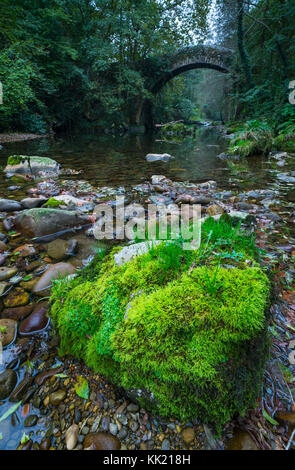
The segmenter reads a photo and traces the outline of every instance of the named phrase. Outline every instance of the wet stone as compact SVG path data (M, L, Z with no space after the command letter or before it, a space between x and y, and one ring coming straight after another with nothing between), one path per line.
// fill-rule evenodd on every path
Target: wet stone
M109 429L110 422L110 418L107 416L105 417L103 417L101 424L102 430L104 431L108 431Z
M8 318L17 321L23 320L25 318L31 313L33 309L33 305L27 305L27 306L12 308L4 309L1 314L2 318Z
M17 386L15 390L13 392L10 397L10 401L13 402L23 401L22 400L23 398L27 392L31 384L33 379L30 377L25 377Z
M118 438L108 433L103 432L99 432L97 433L93 433L89 434L85 437L84 444L84 449L97 450L120 450L121 446L121 444Z
M190 428L186 428L182 431L182 435L183 441L187 444L189 444L194 441L195 437L195 434L194 429L189 427Z
M47 315L47 303L37 305L32 314L22 321L19 328L19 333L22 335L26 335L35 334L40 332L46 328L49 322Z
M12 308L17 307L24 306L28 304L30 299L30 295L25 291L21 288L17 287L8 293L4 300L4 306L7 308Z
M251 437L250 434L244 431L236 430L233 436L228 443L227 448L227 450L259 450L257 446Z
M17 324L14 320L8 319L1 319L0 322L0 343L1 341L3 347L5 347L9 345L15 340L17 329Z
M31 415L27 417L24 421L24 426L27 427L32 427L36 425L38 420L38 416L34 415Z
M3 400L9 397L9 396L15 387L17 382L17 376L15 371L10 369L6 369L5 371L0 374L0 400Z
M17 272L17 270L16 268L0 267L0 281L5 281L9 279L14 276Z
M164 441L162 443L161 449L165 451L171 450L170 449L170 443L168 439L164 439Z
M58 391L51 393L49 397L50 401L50 403L54 406L58 406L64 399L66 395L66 391L64 390L58 390Z

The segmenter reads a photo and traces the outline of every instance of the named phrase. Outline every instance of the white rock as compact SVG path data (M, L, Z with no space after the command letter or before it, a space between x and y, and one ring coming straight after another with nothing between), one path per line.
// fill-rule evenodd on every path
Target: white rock
M5 169L5 173L16 174L32 174L36 175L40 172L49 172L57 175L60 171L60 165L54 160L46 157L32 156L26 156L20 155L15 157L17 158L20 157L20 163L12 165L8 164Z
M151 179L152 180L152 184L154 185L166 183L171 183L171 179L170 181L166 176L162 175L153 175Z
M79 432L79 428L78 425L74 424L67 430L66 435L66 442L67 450L72 450L75 448L78 441Z
M120 267L136 257L146 253L153 247L163 243L163 240L154 240L152 241L148 241L127 246L122 248L122 250L118 253L114 255L115 264Z
M170 154L153 154L151 153L146 155L146 160L149 162L154 162L161 161L166 162L173 158Z
M66 206L73 206L81 211L86 211L93 210L94 206L96 206L92 203L83 199L80 199L70 195L61 195L59 196L55 196L54 198L55 200L64 202Z

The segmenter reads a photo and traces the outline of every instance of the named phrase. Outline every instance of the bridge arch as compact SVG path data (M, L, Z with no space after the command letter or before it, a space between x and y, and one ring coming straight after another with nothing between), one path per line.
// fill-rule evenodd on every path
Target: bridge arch
M234 54L232 50L213 45L197 45L184 48L171 55L164 55L157 58L158 67L154 68L149 68L147 63L148 74L147 81L147 88L151 93L156 94L160 91L165 84L175 77L190 70L203 68L212 69L224 73L230 73ZM152 102L149 100L145 100L137 111L137 120L143 120L147 128L152 127Z

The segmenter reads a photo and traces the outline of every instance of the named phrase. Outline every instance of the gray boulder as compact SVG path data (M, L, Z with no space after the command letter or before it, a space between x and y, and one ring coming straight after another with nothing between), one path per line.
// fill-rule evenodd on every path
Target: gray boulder
M42 172L53 174L59 174L60 170L60 165L54 160L46 157L32 156L16 155L8 158L7 165L4 171L9 174L13 174L30 175L38 176Z
M20 213L15 217L14 222L16 229L21 232L30 237L40 237L58 232L63 230L90 223L89 218L85 215L78 212L55 209L36 208L34 209L26 210Z
M22 209L22 205L17 201L6 199L0 199L0 211L5 212L10 212L19 211Z
M128 262L136 257L146 253L154 246L158 245L164 241L154 240L153 241L138 243L123 247L120 252L114 255L114 260L116 265L118 266L122 266Z
M168 154L152 154L152 153L146 155L146 160L149 162L158 162L156 161L168 162L169 160L175 158Z
M22 206L26 209L30 209L39 207L46 202L46 199L42 198L26 198L21 201Z
M9 396L15 387L17 382L17 376L15 371L10 369L6 369L3 373L0 374L0 400L3 400L9 397Z

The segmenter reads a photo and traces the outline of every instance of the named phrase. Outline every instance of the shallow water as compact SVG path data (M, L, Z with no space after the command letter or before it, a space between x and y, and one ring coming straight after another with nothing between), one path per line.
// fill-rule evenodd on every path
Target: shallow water
M175 180L188 180L195 182L216 177L220 183L224 180L224 164L216 157L224 148L224 139L213 129L199 129L199 135L195 139L187 138L180 143L173 141L173 137L170 138L171 142L163 141L160 135L152 136L148 135L142 136L86 136L58 138L46 138L39 140L6 144L4 149L0 153L0 165L5 165L7 157L14 154L37 155L45 155L53 158L67 168L73 168L77 170L83 169L83 174L80 178L86 179L96 186L109 186L132 185L140 183L154 174L163 174ZM168 153L176 157L168 163L148 163L145 159L146 153Z
M239 187L244 187L248 189L265 187L269 183L275 182L274 174L266 159L259 157L250 159L242 163L232 164L217 157L226 149L227 141L215 128L199 128L195 138L188 137L179 142L173 136L166 138L158 134L154 135L134 136L127 135L122 136L100 135L46 138L23 142L5 144L0 153L0 166L4 168L8 156L18 154L47 156L56 160L65 168L72 168L76 170L83 170L82 174L74 178L87 180L96 187L103 186L110 186L114 187L135 185L147 180L154 174L163 174L175 181L203 182L209 180L216 180L219 187L230 188L235 181ZM146 153L168 153L175 157L167 163L162 162L148 163L145 159ZM2 198L12 183L1 177L0 182L0 189Z

